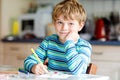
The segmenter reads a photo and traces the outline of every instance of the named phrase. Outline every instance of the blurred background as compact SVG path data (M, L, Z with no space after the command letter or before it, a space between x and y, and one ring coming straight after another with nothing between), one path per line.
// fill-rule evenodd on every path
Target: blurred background
M0 65L9 65L19 67L19 66L23 66L23 62L27 55L31 54L30 49L31 47L36 48L39 44L45 37L55 33L54 26L52 22L51 14L53 7L59 2L63 0L0 0L0 51ZM94 62L98 67L97 74L110 76L111 80L120 80L120 58L119 60L120 52L120 5L120 0L79 0L79 1L83 6L85 9L87 13L87 20L85 24L85 26L81 32L79 32L80 36L83 38L87 40L92 44L93 48L92 62Z

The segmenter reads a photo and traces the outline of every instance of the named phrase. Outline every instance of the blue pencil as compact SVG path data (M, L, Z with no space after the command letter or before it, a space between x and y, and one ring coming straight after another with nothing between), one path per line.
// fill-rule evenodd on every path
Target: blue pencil
M29 74L29 72L21 68L19 68L18 71L25 74Z

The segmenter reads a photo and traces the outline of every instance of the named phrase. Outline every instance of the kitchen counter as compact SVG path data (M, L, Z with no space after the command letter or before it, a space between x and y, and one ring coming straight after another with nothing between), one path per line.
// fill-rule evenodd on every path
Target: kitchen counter
M43 39L44 38L41 38L37 39L16 39L12 40L2 39L2 42L14 42L21 43L19 42L26 43L41 43ZM97 45L107 45L116 46L120 46L120 41L102 41L92 40L88 42L92 43L90 44Z

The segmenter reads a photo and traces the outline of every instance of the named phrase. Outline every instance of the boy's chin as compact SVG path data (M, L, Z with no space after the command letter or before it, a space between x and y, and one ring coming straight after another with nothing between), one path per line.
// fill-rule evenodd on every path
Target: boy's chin
M60 37L60 41L62 42L65 42L65 37Z

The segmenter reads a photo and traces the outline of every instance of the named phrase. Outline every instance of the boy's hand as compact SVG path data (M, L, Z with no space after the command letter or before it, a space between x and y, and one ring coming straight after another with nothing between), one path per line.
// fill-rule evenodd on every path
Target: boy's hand
M42 64L35 64L32 68L32 72L35 74L43 74L49 72L47 70L47 66ZM46 69L46 70L45 71L45 69Z
M79 36L79 34L75 32L70 32L66 37L66 41L69 40L71 40L75 42L78 40Z

